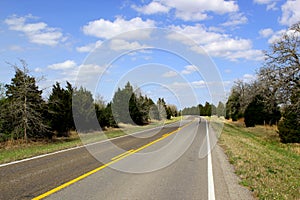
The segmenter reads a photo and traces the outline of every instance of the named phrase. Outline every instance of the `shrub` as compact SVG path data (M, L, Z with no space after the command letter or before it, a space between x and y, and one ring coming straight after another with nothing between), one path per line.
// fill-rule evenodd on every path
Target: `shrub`
M299 117L299 113L295 112L294 113L292 108L290 111L285 113L283 117L280 121L278 125L278 131L280 139L281 137L281 142L286 143L300 143L300 131L299 126L300 128Z

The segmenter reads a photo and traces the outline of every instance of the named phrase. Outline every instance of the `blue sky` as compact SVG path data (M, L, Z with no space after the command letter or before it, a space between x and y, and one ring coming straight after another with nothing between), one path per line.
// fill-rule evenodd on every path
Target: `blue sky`
M209 101L214 102L225 98L221 95L213 95L218 92L212 85L217 82L221 82L226 96L235 80L250 81L254 79L255 71L263 64L263 57L262 50L267 50L271 42L275 41L288 27L300 19L300 0L242 0L236 1L214 0L196 0L192 1L182 0L102 1L91 0L87 1L63 1L53 0L49 1L31 0L26 1L2 0L0 4L0 82L9 83L14 74L14 70L6 63L19 64L18 58L26 60L32 75L45 78L39 82L40 88L49 88L57 81L63 84L67 80L76 85L84 85L95 94L99 94L109 101L115 89L129 80L136 88L141 86L142 92L155 99L160 96L165 97L167 101L180 107L188 106ZM199 55L199 60L204 60L203 53L199 53L200 47L212 61L207 64L199 62L200 67L175 52L180 50L182 54L194 54L196 48ZM105 60L105 55L114 55L118 58L106 63L98 60ZM155 35L155 28L164 28L159 34ZM212 71L209 78L205 70ZM45 98L49 93L49 89L44 92ZM212 68L217 68L217 75ZM151 28L143 31L140 28ZM164 46L164 51L158 48ZM92 63L93 57L97 62ZM152 73L147 69L154 69ZM98 52L94 49L101 48Z

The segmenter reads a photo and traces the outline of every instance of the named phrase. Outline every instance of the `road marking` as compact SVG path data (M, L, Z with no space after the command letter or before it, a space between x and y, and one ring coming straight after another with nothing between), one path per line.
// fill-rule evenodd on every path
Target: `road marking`
M130 149L132 150L127 151L112 158L110 159L112 160L116 160L116 159L121 157L133 151L134 151L134 149Z
M208 200L215 200L214 182L213 174L212 163L211 151L209 135L207 120L205 120L206 122L206 130L207 146L207 150L208 154L207 158L208 174Z
M48 153L32 157L23 159L21 160L13 161L8 163L0 164L0 168L3 167L15 164L24 162L41 158L48 156L49 156L61 153L66 152L77 149L83 148L85 147L94 145L104 143L110 141L111 141L125 137L131 136L142 133L148 131L163 128L169 126L173 124L177 123L179 122L175 122L163 126L155 127L150 129L144 130L130 134L125 135L109 139L103 140L96 142L88 144L87 144L80 146L73 147L66 149L61 150L50 153Z
M181 127L178 128L173 131L168 133L168 136L163 136L141 147L135 150L125 152L126 154L123 153L115 157L117 157L115 159L99 167L80 176L63 184L32 199L33 200L39 200L44 198L61 190L83 179L105 168L127 157L150 146L158 142L175 133L182 129L182 128L187 126L194 122L194 120L190 122Z

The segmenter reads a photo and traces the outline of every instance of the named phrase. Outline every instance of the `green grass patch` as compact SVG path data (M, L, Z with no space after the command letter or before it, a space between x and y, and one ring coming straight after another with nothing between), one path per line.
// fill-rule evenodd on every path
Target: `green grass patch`
M86 144L95 142L107 139L118 137L140 131L160 126L164 124L169 124L181 120L181 117L178 117L162 122L157 121L145 126L125 126L120 129L109 129L103 132L92 133L82 134L78 135L77 133L73 132L70 137L64 138L58 138L51 141L31 141L27 143L21 140L12 142L8 141L4 143L0 143L0 164L6 163L27 158L57 151L83 145L83 143Z
M226 122L219 143L224 149L229 158L230 163L234 165L237 173L241 178L241 184L249 188L258 199L299 199L300 195L300 144L281 144L275 127L269 127L259 126L252 128L246 128L240 123Z

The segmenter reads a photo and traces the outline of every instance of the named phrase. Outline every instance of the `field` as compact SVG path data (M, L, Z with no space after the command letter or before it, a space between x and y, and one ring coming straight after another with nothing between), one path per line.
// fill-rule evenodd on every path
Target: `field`
M276 127L269 127L259 126L252 128L245 128L241 122L235 122L235 123L226 121L219 142L224 149L229 158L230 163L234 165L236 172L241 178L241 184L250 189L256 198L261 199L300 199L300 144L281 144L277 132Z

